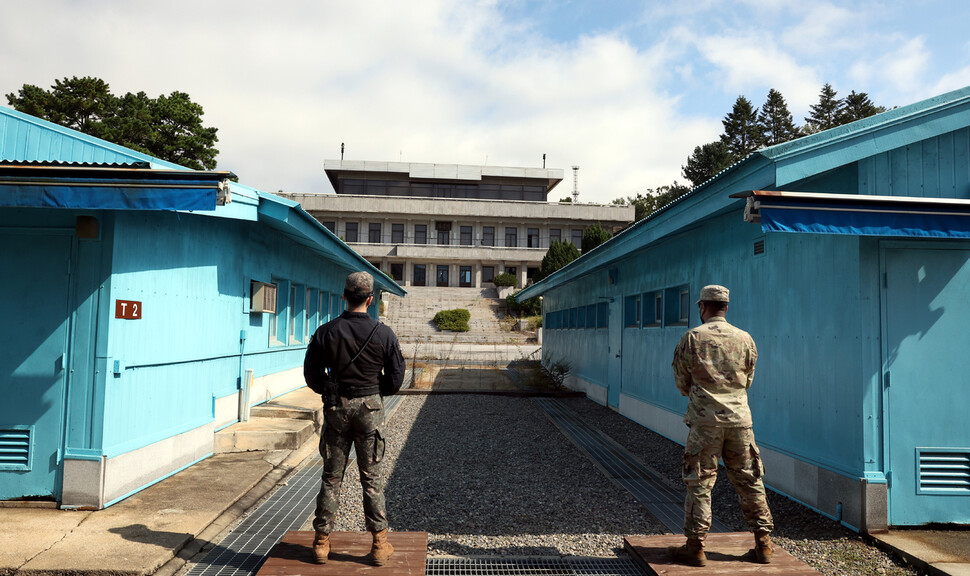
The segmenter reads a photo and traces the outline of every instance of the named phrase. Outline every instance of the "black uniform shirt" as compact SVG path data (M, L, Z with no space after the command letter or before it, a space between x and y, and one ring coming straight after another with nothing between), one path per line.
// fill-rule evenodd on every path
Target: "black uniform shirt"
M402 386L405 369L405 362L396 336L390 328L380 324L369 343L354 363L350 364L378 322L365 313L345 311L340 316L317 329L308 345L304 365L304 374L307 385L316 392L322 393L327 381L326 370L330 370L335 380L339 382L339 395L350 398L365 396L379 393L383 381L386 395L396 393Z

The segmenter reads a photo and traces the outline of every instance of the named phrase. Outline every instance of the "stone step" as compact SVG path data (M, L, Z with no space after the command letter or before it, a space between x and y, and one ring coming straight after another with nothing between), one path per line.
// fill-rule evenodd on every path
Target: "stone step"
M251 417L248 422L240 422L216 432L214 443L214 453L238 452L262 450L296 450L315 434L315 428L313 420L281 418Z

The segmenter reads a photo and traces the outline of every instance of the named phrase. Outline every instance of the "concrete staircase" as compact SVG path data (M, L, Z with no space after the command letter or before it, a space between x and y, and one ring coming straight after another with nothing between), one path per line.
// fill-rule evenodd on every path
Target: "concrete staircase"
M403 298L387 294L383 296L385 304L385 323L393 329L402 343L413 342L443 342L473 344L524 344L533 334L510 331L502 322L506 315L504 300L499 300L496 288L416 287L407 287L408 295ZM459 333L438 330L431 320L438 311L459 308L470 310L469 332Z
M246 422L239 422L216 432L214 442L214 452L219 453L264 450L295 450L320 431L323 424L323 409L320 396L308 388L303 387L251 409L250 419Z

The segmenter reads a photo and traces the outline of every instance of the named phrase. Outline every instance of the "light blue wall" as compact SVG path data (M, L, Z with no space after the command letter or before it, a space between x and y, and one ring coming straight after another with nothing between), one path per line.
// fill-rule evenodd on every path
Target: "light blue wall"
M297 303L302 311L306 288L331 293L341 290L348 271L260 224L186 214L125 212L116 214L108 307L112 311L104 327L108 336L105 361L109 370L105 385L103 450L109 458L212 421L214 399L235 393L239 386L241 330L246 334L242 369L253 368L257 377L302 365L307 331L312 332L322 317L314 316L307 327L302 313L297 319L298 339L279 345L270 344L270 314L248 314L250 281L280 281L281 306L278 323L281 334L286 334L290 305L288 287L299 285ZM115 300L142 301L142 320L115 319L113 313ZM120 374L112 374L115 361L119 363Z

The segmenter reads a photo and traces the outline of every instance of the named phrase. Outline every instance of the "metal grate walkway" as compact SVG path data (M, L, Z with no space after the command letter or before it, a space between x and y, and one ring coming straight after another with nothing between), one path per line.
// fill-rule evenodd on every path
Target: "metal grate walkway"
M288 531L299 530L314 510L316 496L319 489L323 465L322 458L317 454L307 458L275 493L258 507L220 543L213 548L194 566L187 572L185 576L247 576L255 574L274 545L278 543ZM385 412L389 418L401 400L400 395L385 399ZM355 452L351 452L348 464L356 458Z
M644 464L634 455L606 434L583 421L578 415L555 398L533 398L562 433L589 456L592 461L609 477L628 491L667 528L674 534L680 534L683 528L685 491L681 488L674 488L656 472ZM710 532L730 532L729 528L714 517Z
M525 557L519 558L430 558L426 559L426 576L642 576L645 574L632 558L594 558Z

